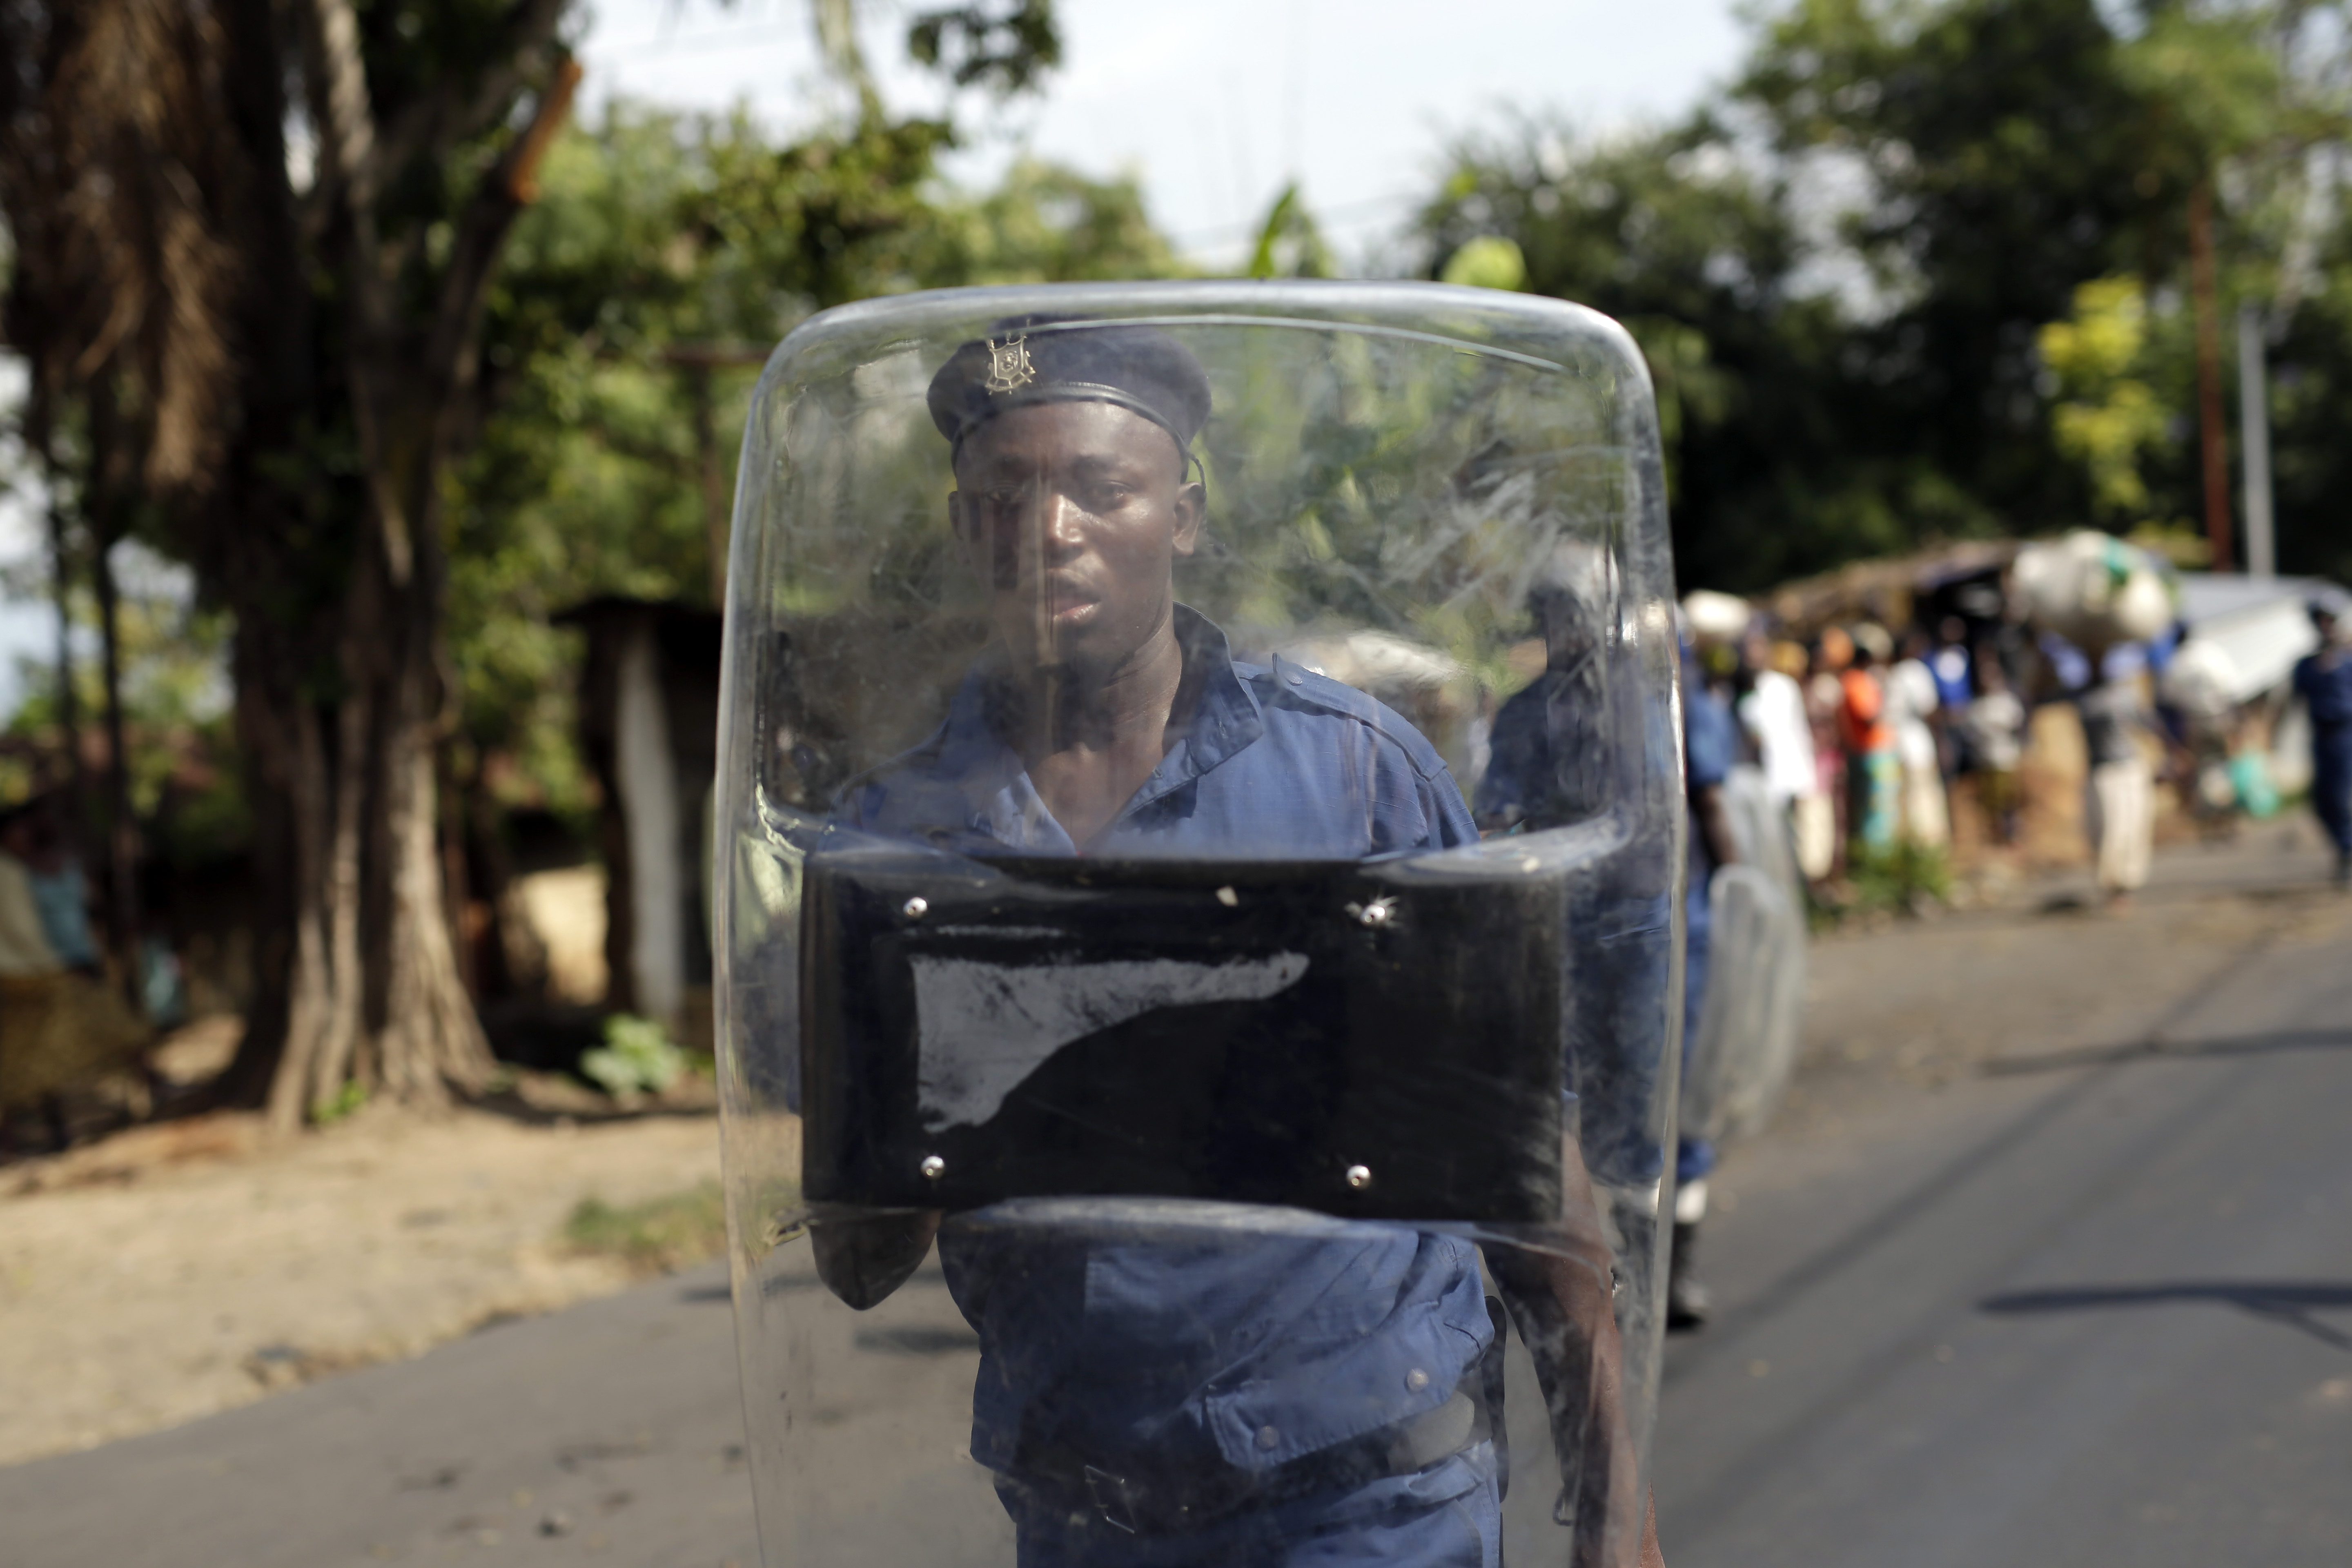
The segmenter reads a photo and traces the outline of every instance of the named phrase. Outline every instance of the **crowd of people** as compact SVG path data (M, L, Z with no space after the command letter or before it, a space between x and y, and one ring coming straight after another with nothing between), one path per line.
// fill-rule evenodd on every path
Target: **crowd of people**
M1979 624L1951 614L1895 637L1875 621L1825 626L1805 642L1776 634L1759 616L1737 637L1699 637L1695 700L1716 704L1736 718L1742 759L1756 767L1788 818L1799 864L1814 889L1833 889L1861 864L1906 846L1941 853L1953 843L1953 799L1969 795L1992 846L2019 844L2032 704L2063 702L2077 715L2084 746L2083 830L2100 901L2120 912L2147 879L2159 783L2176 787L2185 814L2204 826L2276 810L2279 795L2268 779L2266 742L2275 724L2277 701L2292 695L2305 705L2313 734L2312 805L2335 849L2338 880L2352 881L2352 650L2332 605L2310 606L2319 648L2303 660L2279 700L2201 710L2166 678L2177 659L2192 663L2180 626L2156 639L2084 648L2014 618Z
M1806 880L1820 888L1846 877L1857 860L1907 844L1940 850L1952 841L1951 793L1967 778L1998 836L2006 843L2016 835L2017 771L2023 752L2026 714L1996 637L1972 637L1965 620L1946 616L1933 633L1914 626L1899 642L1877 622L1827 626L1807 642L1774 637L1759 616L1738 638L1699 641L1700 684L1689 700L1716 704L1736 718L1741 759L1755 765L1788 818Z
M2019 844L2032 700L2065 702L2077 715L2084 748L2083 812L2087 849L2101 904L2120 913L2149 876L2158 776L2171 779L2193 816L2214 812L2211 766L2216 756L2238 763L2230 806L2243 811L2263 777L2255 740L2276 716L2255 702L2201 708L2164 678L2186 635L2179 625L2156 640L2082 648L2015 617L1978 625L1953 614L1897 638L1874 621L1827 626L1801 643L1718 595L1685 609L1685 747L1691 812L1685 1005L1685 1072L1713 969L1710 879L1716 868L1743 858L1724 811L1725 785L1734 766L1749 765L1785 826L1792 858L1813 896L1828 897L1870 862L1909 849L1941 855L1952 847L1955 796L1969 795L1993 846ZM2352 646L2331 605L2312 604L2318 648L2296 665L2286 692L2305 704L2313 731L2313 806L2335 849L2337 883L2352 882ZM1693 1258L1716 1150L1686 1129L1679 1146L1667 1322L1685 1331L1705 1323L1709 1303Z

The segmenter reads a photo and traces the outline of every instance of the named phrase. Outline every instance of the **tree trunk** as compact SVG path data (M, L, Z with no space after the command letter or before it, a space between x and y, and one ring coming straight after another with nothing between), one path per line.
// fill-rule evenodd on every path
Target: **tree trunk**
M47 490L47 515L51 552L57 633L56 703L60 739L65 754L65 775L73 806L68 821L76 849L79 849L87 826L81 816L81 804L87 800L85 769L80 746L78 690L74 679L72 651L72 555L69 525L58 489L64 479L44 440L42 471Z
M122 695L119 589L111 566L112 541L101 533L92 552L92 571L100 626L104 722L108 750L106 775L107 833L105 863L109 943L121 969L121 985L133 1008L143 1014L138 873L138 830L132 809Z
M441 613L437 508L405 505L420 486L378 485L369 512L370 545L343 605L337 664L344 693L331 712L335 758L328 766L320 721L307 706L266 722L297 736L286 807L299 894L294 942L283 979L285 1026L268 1097L270 1122L288 1129L337 1104L348 1082L404 1104L436 1108L487 1083L494 1063L460 972L446 915L435 759L439 742L442 682L433 657ZM438 458L415 459L438 475Z
M441 494L459 414L471 403L483 301L501 244L579 75L552 42L564 0L513 0L503 20L509 52L488 68L517 95L538 61L552 68L529 127L486 172L451 226L446 257L427 265L378 228L383 183L494 125L509 111L500 96L454 78L382 128L376 123L352 0L227 0L226 37L237 60L232 100L257 190L247 352L270 373L258 380L232 524L220 531L225 598L237 609L239 721L250 752L271 904L254 1010L227 1091L267 1105L271 1124L286 1128L342 1103L349 1088L430 1107L485 1085L494 1064L458 968L446 907L435 761L443 733ZM303 87L319 156L307 216L285 184L282 134L289 79ZM316 463L320 426L347 413L357 453L357 493ZM336 283L324 294L289 258L305 255ZM284 70L281 21L300 42L301 70Z

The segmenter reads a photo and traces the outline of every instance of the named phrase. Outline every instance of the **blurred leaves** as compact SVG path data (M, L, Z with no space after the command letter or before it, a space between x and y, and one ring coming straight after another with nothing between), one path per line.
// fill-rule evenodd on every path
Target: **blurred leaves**
M1043 74L1061 63L1061 43L1050 0L1014 0L1009 5L980 4L919 14L908 29L908 50L919 64L941 70L957 87L985 86L1003 95L1035 89Z
M628 1100L641 1094L661 1094L688 1071L688 1058L659 1023L621 1013L606 1018L604 1026L605 1045L581 1053L580 1071L615 1100Z
M1333 275L1331 258L1317 224L1304 204L1298 184L1293 182L1279 193L1260 229L1245 275L1259 279L1285 277L1326 278Z
M1438 277L1448 284L1515 291L1526 287L1527 264L1517 242L1501 236L1479 236L1465 243L1447 259Z
M2187 203L2201 182L2218 190L2223 296L2258 301L2273 331L2281 557L2288 570L2352 572L2352 540L2326 521L2326 488L2352 483L2352 451L2320 431L2352 386L2352 342L2343 331L2352 247L2342 194L2352 55L2343 5L2181 0L1796 0L1759 14L1751 57L1731 91L1681 122L1595 137L1558 120L1523 118L1463 143L1417 226L1429 276L1487 236L1520 247L1530 289L1590 304L1623 321L1644 350L1659 393L1679 571L1687 584L1748 590L1860 557L1960 535L2048 532L2095 519L2120 530L2197 512L2193 366L2187 319Z
M560 611L600 594L707 603L709 579L694 399L697 377L709 377L723 493L731 494L735 452L761 356L806 314L853 299L935 286L1169 276L1182 270L1130 179L1095 180L1036 160L1017 160L994 189L971 195L944 184L935 164L954 136L944 121L867 116L781 145L745 113L709 117L615 102L597 122L560 138L541 172L542 197L518 223L490 304L483 354L496 408L454 485L448 624L458 687L460 774L478 777L502 804L544 805L578 820L592 804L573 736L575 633L553 624Z
M2168 415L2143 373L2148 333L2146 293L2137 279L2119 277L2094 280L2079 287L2071 318L2042 328L2038 350L2060 386L2053 415L2058 448L2088 468L2095 505L2101 515L2134 523L2145 518L2151 499L2140 468L2141 455L2165 438Z

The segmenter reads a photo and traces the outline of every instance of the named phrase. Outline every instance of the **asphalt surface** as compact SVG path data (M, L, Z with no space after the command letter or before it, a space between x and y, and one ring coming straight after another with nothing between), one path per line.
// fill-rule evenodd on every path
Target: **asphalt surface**
M1717 1321L1670 1347L1655 1471L1663 1540L1675 1568L1979 1564L2346 1564L2352 1555L2352 903L2318 889L2312 852L2268 839L2231 853L2172 855L2128 922L2011 910L1822 946L1806 1070L1782 1121L1727 1158L1704 1238ZM318 1568L392 1561L691 1565L758 1563L730 1319L719 1270L709 1268L547 1318L500 1325L409 1363L352 1373L181 1428L0 1471L0 1564L6 1568ZM938 1384L969 1346L950 1330L900 1334L904 1374ZM947 1520L908 1519L908 1540L945 1544ZM855 1388L813 1421L855 1421ZM998 1555L967 1540L919 1558ZM904 1310L936 1307L919 1277Z
M1707 1226L1719 1313L1706 1331L1670 1349L1655 1473L1664 1545L1675 1568L1982 1564L2343 1564L2352 1562L2352 902L2316 887L2315 854L2175 856L2131 919L2085 935L2147 934L2150 963L2112 994L2104 1017L1995 1040L1972 1074L1926 1094L1851 1094L1843 1112L1733 1152L1719 1185L1747 1199ZM2006 920L2026 932L2010 969L2063 962L2076 934L2047 916ZM1948 981L1917 952L1879 984L1925 993ZM1999 1011L2004 997L1965 987L1958 1008ZM2204 941L2164 942L2184 921Z

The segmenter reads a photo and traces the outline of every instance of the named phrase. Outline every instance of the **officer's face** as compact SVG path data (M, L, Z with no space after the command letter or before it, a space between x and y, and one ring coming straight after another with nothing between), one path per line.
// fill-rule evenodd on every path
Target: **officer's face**
M1202 517L1202 488L1182 482L1186 466L1171 436L1157 425L1114 404L1076 401L1029 405L994 417L967 439L957 467L958 491L950 498L950 520L977 574L990 589L997 630L1017 659L1032 666L1064 666L1107 673L1134 655L1168 620L1172 601L1172 561L1196 548Z

